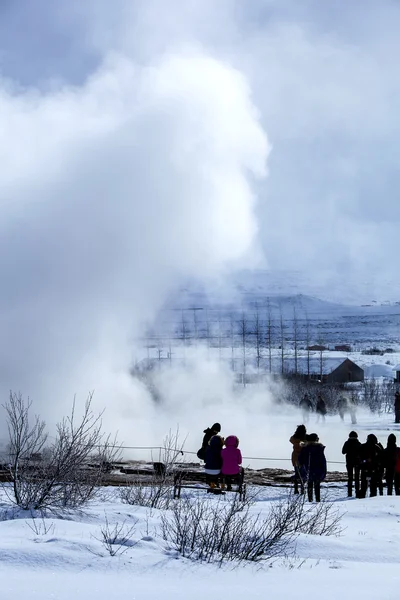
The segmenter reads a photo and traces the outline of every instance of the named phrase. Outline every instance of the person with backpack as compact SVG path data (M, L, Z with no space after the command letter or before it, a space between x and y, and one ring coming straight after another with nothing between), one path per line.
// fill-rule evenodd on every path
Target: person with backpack
M358 439L358 435L355 431L351 431L348 438L342 448L342 452L346 457L346 466L348 477L348 497L352 497L353 480L354 482L355 494L358 498L360 491L360 453L361 443Z
M301 448L299 459L299 464L307 484L308 500L312 503L314 492L316 502L320 502L320 488L321 482L325 479L327 471L327 465L324 452L325 446L319 442L318 434L312 433L307 436L307 444Z
M232 483L237 482L239 477L242 472L241 463L242 465L242 455L239 447L239 437L230 434L225 440L225 447L221 450L222 462L221 472L223 479L223 483L222 488L226 486L228 491L232 490Z
M379 482L380 471L384 460L382 448L378 444L377 437L373 434L369 434L365 443L360 446L360 465L361 473L360 498L365 498L369 486L371 497L376 496Z
M197 451L197 457L201 460L205 461L206 449L208 445L210 440L214 435L218 435L221 430L221 425L218 423L214 423L211 428L206 428L203 432L204 434L201 448Z
M387 494L392 496L393 492L393 485L395 480L396 468L397 461L399 450L396 443L396 438L395 434L391 433L388 437L387 441L387 445L383 453L383 459L385 470L385 476L387 487Z
M299 482L301 487L301 493L304 494L304 485L302 477L300 472L299 457L302 447L306 442L306 436L307 434L305 425L303 424L297 426L296 430L289 440L293 447L291 458L292 464L295 472L294 477L294 493L297 494L299 493Z
M224 443L224 439L218 435L214 435L210 440L205 452L205 464L206 482L211 489L219 488L220 475L222 466L222 450Z

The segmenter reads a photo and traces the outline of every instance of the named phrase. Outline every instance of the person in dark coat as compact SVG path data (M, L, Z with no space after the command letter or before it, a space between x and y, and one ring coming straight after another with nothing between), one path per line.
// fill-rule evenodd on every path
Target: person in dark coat
M397 446L396 457L395 467L394 480L395 494L400 496L400 448L398 447Z
M351 420L351 424L355 424L357 423L356 412L356 405L353 398L352 397L349 401L348 399L348 406Z
M205 452L205 463L206 483L212 488L219 487L219 483L222 464L222 454L221 454L224 443L224 439L218 435L214 435L210 440Z
M377 437L373 434L369 434L365 443L360 446L360 454L361 481L360 492L360 498L365 498L369 485L371 497L377 495L377 491L379 480L380 472L383 462L383 450L378 444Z
M381 458L378 470L377 487L379 491L379 495L383 496L383 481L385 469L384 462L384 448L382 444L377 440L377 444L381 451Z
M299 406L302 411L303 419L306 423L309 419L309 415L313 410L313 405L308 394L306 393L300 402Z
M319 394L318 397L316 405L317 421L318 422L320 417L322 417L322 420L325 421L325 416L327 412L327 409L326 404L321 394Z
M308 499L311 503L313 499L313 494L315 491L315 498L316 502L320 502L320 484L325 479L327 470L327 465L324 451L325 447L319 441L318 435L315 433L307 435L307 444L301 450L299 457L299 463L304 474L304 478L307 482Z
M304 494L304 484L300 470L299 460L299 456L302 448L306 441L306 436L307 434L305 425L303 424L297 426L296 430L292 436L291 436L289 441L293 445L293 449L291 458L295 473L294 478L294 493L297 494L299 493L299 482L301 487L301 493Z
M400 423L400 392L396 390L394 403L395 419L395 423Z
M358 435L355 431L351 431L347 440L342 447L342 452L346 457L346 466L348 477L348 497L352 497L353 480L354 484L356 497L358 497L360 493L360 452L361 444L358 439Z
M201 448L197 451L197 457L201 460L205 461L206 449L208 445L210 440L214 435L218 435L221 430L221 425L218 423L214 423L211 428L208 428L203 431L204 434Z
M343 396L341 396L338 401L337 406L339 415L341 420L344 421L344 419L345 413L348 408L348 403L347 399Z
M385 477L387 485L387 494L392 496L393 492L393 484L395 480L396 464L398 452L398 448L396 442L396 437L392 432L388 437L387 441L387 445L383 453L383 459L385 470ZM397 491L395 490L396 495L398 495Z

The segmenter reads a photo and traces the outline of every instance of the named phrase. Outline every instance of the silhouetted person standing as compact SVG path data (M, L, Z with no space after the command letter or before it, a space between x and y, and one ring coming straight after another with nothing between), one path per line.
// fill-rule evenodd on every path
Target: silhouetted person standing
M299 456L302 448L305 443L307 434L305 425L302 424L297 426L296 430L292 436L291 436L289 441L293 445L293 449L291 458L295 473L294 480L294 493L297 494L299 493L299 482L301 489L301 493L304 493L304 483L301 475L299 463Z
M393 433L388 436L387 442L387 446L384 450L383 456L384 458L385 473L385 477L387 485L387 494L392 496L393 492L393 484L395 480L396 466L397 458L399 450L396 443L396 437ZM399 493L395 489L396 495Z
M354 400L355 399L350 399L348 402L349 411L351 420L351 424L355 424L357 423L356 414L356 406Z
M344 421L344 419L345 413L348 408L348 404L347 399L343 396L341 396L338 401L338 404L337 404L339 415L341 420Z
M302 411L303 419L306 423L309 419L309 415L312 411L313 410L313 406L311 401L309 395L306 393L300 402L299 406Z
M319 394L318 397L316 405L317 421L318 422L321 416L323 421L325 421L325 417L327 412L327 409L326 404L321 394Z
M378 440L374 434L369 434L365 443L361 445L360 452L361 464L360 462L361 472L361 476L360 497L365 499L368 485L370 489L370 496L376 496L379 480L379 475L383 460L383 452L381 448L378 444Z
M400 423L400 393L398 390L395 394L394 406L395 416L395 423Z
M311 503L313 499L313 492L315 492L315 498L316 502L320 502L320 484L326 478L327 466L326 459L324 453L325 446L320 443L317 433L312 433L307 436L307 443L301 450L299 457L299 462L301 470L304 472L304 477L307 482L308 499Z
M354 484L356 497L358 497L360 492L360 452L361 444L358 439L358 435L355 431L351 431L348 440L343 444L342 452L346 457L346 466L348 477L348 497L352 497L353 480Z

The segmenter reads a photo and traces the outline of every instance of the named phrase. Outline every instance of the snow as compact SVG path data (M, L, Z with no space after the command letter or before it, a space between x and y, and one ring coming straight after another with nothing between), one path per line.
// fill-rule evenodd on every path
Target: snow
M367 378L378 378L382 377L388 379L393 379L393 368L391 365L383 364L372 364L364 367L364 376Z
M0 571L2 600L80 600L141 599L156 600L163 598L202 600L210 593L231 598L283 598L299 589L314 590L325 600L354 597L355 593L364 599L376 598L397 599L400 580L400 498L386 496L361 500L346 499L343 486L325 488L330 498L342 513L342 533L337 537L301 535L297 542L295 556L278 558L263 567L248 565L235 568L196 563L181 557L162 540L159 531L160 511L125 505L120 502L117 490L104 490L104 496L82 513L43 519L50 531L37 534L31 529L32 517L17 510L14 519L0 521ZM105 520L105 513L111 526L118 522L136 526L131 545L122 555L110 556L99 541L101 527ZM271 505L289 492L285 488L263 488L253 510L267 514ZM9 504L3 499L1 510L11 516ZM37 519L38 527L43 523Z

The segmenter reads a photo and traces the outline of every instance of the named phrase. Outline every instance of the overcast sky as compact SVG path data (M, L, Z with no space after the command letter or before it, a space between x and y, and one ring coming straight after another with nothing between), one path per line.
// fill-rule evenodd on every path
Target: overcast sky
M54 382L71 368L69 394L80 385L87 390L97 378L76 373L76 362L87 375L90 363L105 364L127 334L155 312L172 285L189 276L220 277L244 266L267 266L273 270L295 270L324 285L327 296L332 286L349 286L365 300L366 281L373 298L396 298L400 215L398 196L399 167L399 100L400 2L385 0L251 0L85 0L1 0L0 5L0 140L1 144L0 219L0 330L3 342L0 358L0 378L5 388L54 389ZM115 363L125 366L127 357L122 350Z
M398 200L399 78L398 74L400 3L396 1L352 0L346 2L310 0L253 0L249 2L229 0L159 0L117 0L111 3L105 0L70 1L54 0L4 0L0 5L0 63L4 77L26 88L33 87L47 94L68 85L82 86L113 52L126 57L135 65L146 65L172 52L187 56L195 49L237 69L246 77L262 125L273 148L269 162L269 176L257 188L257 215L260 241L268 267L275 269L297 269L325 277L328 271L362 284L367 277L376 288L372 292L386 294L386 282L396 278L396 256L400 208Z

